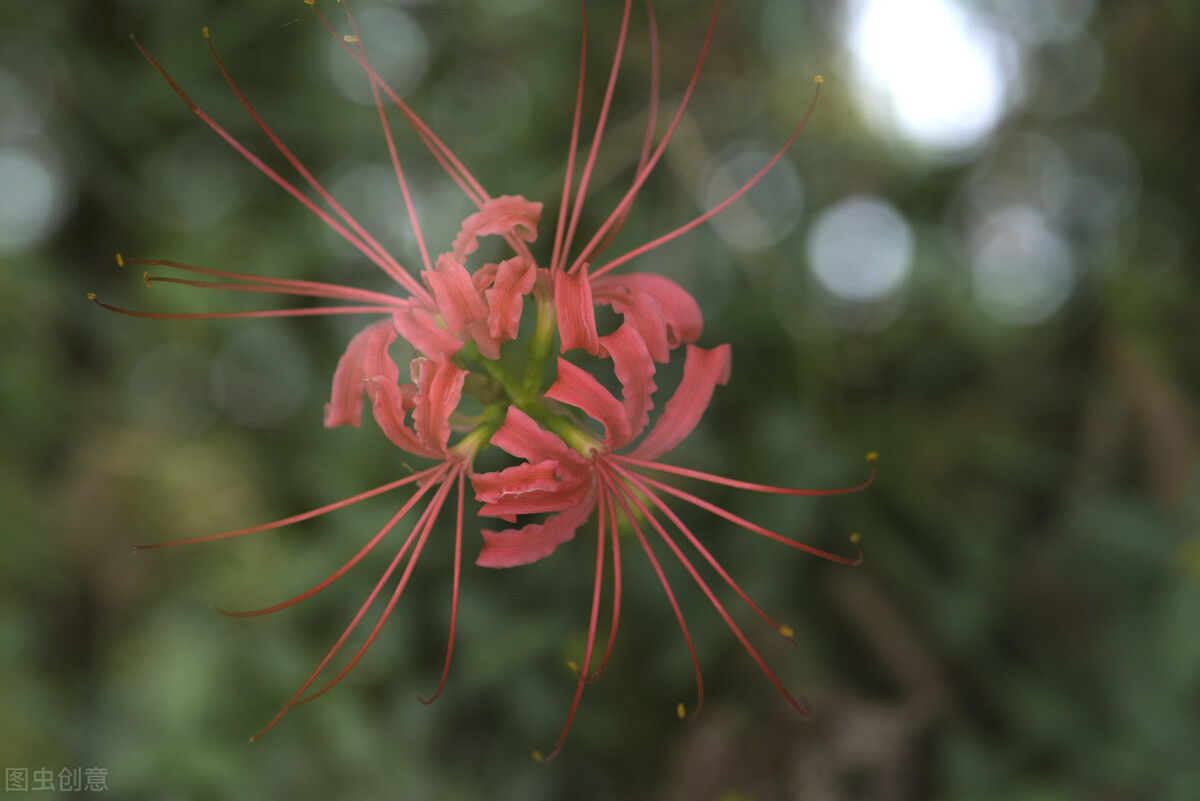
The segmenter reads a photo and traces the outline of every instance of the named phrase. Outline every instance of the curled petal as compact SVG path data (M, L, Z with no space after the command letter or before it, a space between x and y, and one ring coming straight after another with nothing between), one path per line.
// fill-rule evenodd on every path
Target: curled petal
M532 290L536 279L536 266L531 259L519 256L505 261L499 264L495 274L494 286L484 293L489 307L488 322L490 336L498 340L505 341L515 339L518 334L524 296Z
M434 295L438 310L450 331L457 334L473 322L486 319L488 315L488 307L473 283L470 275L464 266L449 254L442 254L438 258L435 270L422 272L422 276Z
M471 475L471 479L476 495L476 499L485 504L493 504L510 497L519 496L535 491L547 491L555 489L557 485L557 461L545 460L534 464L526 463L495 472Z
M653 406L652 396L656 389L653 379L655 368L646 343L634 327L627 322L622 324L614 333L600 338L601 355L612 358L616 376L622 386L624 407L629 431L622 440L612 442L610 450L616 450L628 444L643 431L649 420L649 411Z
M594 376L560 357L558 361L558 376L554 384L544 393L544 397L577 407L604 426L606 433L604 445L610 451L632 440L631 428L624 406L604 388Z
M438 360L447 360L453 358L463 344L453 333L438 324L435 317L427 310L411 304L408 308L394 313L393 318L394 327L404 339L426 358Z
M413 415L416 434L425 446L441 454L445 453L450 433L449 417L458 405L467 372L446 360L415 359L413 363L414 382L418 388Z
M363 382L378 376L394 385L398 378L399 370L387 353L388 346L396 339L397 331L392 320L381 320L360 331L351 341L339 362L335 371L330 403L325 406L324 423L327 428L348 425L359 427L361 423L363 393L367 388Z
M727 384L731 367L731 351L728 343L709 350L688 344L682 380L675 393L667 402L661 415L647 435L629 455L638 458L652 460L671 450L693 430L709 403L716 384Z
M530 417L515 406L509 406L504 422L491 438L491 444L518 458L534 463L549 460L557 462L561 468L577 472L587 469L587 461L578 453L570 448L557 436L544 430Z
M587 266L576 273L570 274L558 270L554 274L554 296L562 351L566 351L576 348L582 348L592 355L598 355L599 346L593 304L592 289L587 277Z
M579 502L561 513L550 517L541 523L530 524L518 529L511 529L499 532L487 530L482 531L484 545L476 562L478 566L498 568L513 567L538 561L549 556L561 544L573 538L577 528L587 520L596 504L597 493L594 483L589 483L586 492Z
M634 273L618 275L604 275L592 280L591 289L596 302L609 304L642 334L653 359L659 363L669 360L669 350L696 341L702 333L703 323L699 307L693 297L677 283L663 276L647 273Z
M478 212L466 218L453 244L451 254L456 260L461 261L478 247L477 237L487 235L501 235L510 234L518 240L529 242L534 241L543 203L529 201L520 196L501 196L485 201Z
M395 383L380 379L368 381L368 392L372 401L374 417L383 432L392 443L406 452L423 457L435 459L443 458L444 454L421 441L406 421L408 412L416 406L416 387L410 383L397 387Z

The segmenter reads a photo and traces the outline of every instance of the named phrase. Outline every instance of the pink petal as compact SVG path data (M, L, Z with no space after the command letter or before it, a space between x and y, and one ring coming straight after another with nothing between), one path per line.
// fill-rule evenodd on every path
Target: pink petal
M612 450L620 444L627 444L632 438L630 425L623 405L614 397L588 372L559 357L558 362L558 377L552 386L544 393L544 397L577 407L604 426L606 434L604 445L607 450Z
M534 464L525 463L496 472L470 475L476 495L476 499L485 504L493 504L511 496L519 496L532 491L553 491L559 483L556 477L558 465L556 461L546 460Z
M518 458L534 463L549 460L557 461L562 468L577 471L586 470L588 463L580 454L569 447L557 436L544 430L530 417L515 406L508 406L505 421L491 438L491 444Z
M330 403L325 406L324 425L329 428L345 425L361 426L363 392L367 389L363 381L379 376L393 384L398 380L399 370L387 354L388 346L396 339L397 331L392 320L381 320L366 327L353 338L339 362L335 371Z
M624 408L629 431L626 438L612 443L609 450L616 450L626 445L642 432L649 420L649 411L653 406L652 396L656 389L653 379L655 368L646 343L633 326L626 321L614 333L600 338L601 355L612 358L616 376L622 386Z
M731 350L727 343L710 350L688 345L682 380L674 395L666 404L662 413L649 433L630 454L637 458L653 460L668 452L681 442L695 427L710 401L716 384L727 384L731 367Z
M519 529L511 529L499 532L482 530L484 545L476 562L478 566L498 568L513 567L538 561L551 555L558 546L574 537L577 528L587 520L596 504L596 489L593 482L581 501L562 513L547 518L544 522L527 525Z
M395 312L393 316L394 326L401 336L426 358L446 360L451 359L461 348L464 343L452 333L438 324L436 318L426 309L410 304L408 309Z
M529 201L519 196L501 196L484 202L479 212L471 215L464 220L461 230L454 240L451 255L460 262L477 249L479 236L510 234L520 241L531 242L536 239L536 231L543 203Z
M414 381L418 389L413 417L416 434L424 446L445 454L450 433L449 417L458 405L467 372L447 360L415 359L413 363Z
M488 317L490 335L502 342L517 338L524 296L532 290L536 279L536 266L531 259L524 257L516 257L503 261L498 267L495 277L494 287L484 292L490 311Z
M375 380L368 383L368 391L372 400L374 417L383 432L392 443L406 452L427 458L440 459L444 457L444 453L428 446L419 439L406 421L407 413L416 406L416 387L409 383L397 388L394 382Z
M665 327L667 344L670 349L696 341L702 333L703 322L698 305L688 292L671 279L651 273L632 273L619 275L602 275L591 282L593 294L597 303L609 303L641 332L655 361L666 362L670 356L661 350L661 328L655 320L661 320Z
M578 273L570 274L560 270L554 273L554 296L562 351L583 347L590 355L598 355L598 340L591 286L587 277L587 269L586 264Z
M482 295L495 282L497 273L500 265L493 263L488 263L483 265L472 273L471 279L476 291Z
M438 257L435 270L422 272L422 277L434 295L438 310L450 331L456 334L461 332L469 323L487 318L488 306L472 282L471 276L463 265L449 254L443 254Z

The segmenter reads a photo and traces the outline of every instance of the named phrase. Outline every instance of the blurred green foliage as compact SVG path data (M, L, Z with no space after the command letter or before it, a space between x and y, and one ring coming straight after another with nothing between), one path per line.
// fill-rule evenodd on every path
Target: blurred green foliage
M795 651L764 635L743 608L735 612L784 681L813 702L813 721L795 720L682 570L671 570L706 670L707 711L693 723L675 719L675 703L694 697L688 654L656 579L634 547L627 548L625 613L611 667L588 691L564 754L548 768L527 758L557 735L574 682L562 663L581 654L592 577L589 535L544 562L509 572L465 568L456 660L446 694L429 709L413 701L438 679L449 613L451 538L432 544L385 633L345 683L250 746L245 742L308 675L387 562L383 553L307 604L249 622L211 612L273 603L312 585L348 557L400 504L387 496L292 529L217 544L131 555L132 545L243 526L315 507L388 481L409 465L373 428L325 430L320 425L330 374L355 324L340 320L168 322L115 317L85 302L87 291L127 307L194 311L254 307L244 299L142 284L111 261L114 252L273 275L385 287L385 280L202 126L127 41L134 31L202 107L262 154L269 148L223 83L199 35L202 24L260 112L309 166L407 263L416 257L390 178L375 110L340 95L331 71L336 48L303 3L89 3L0 5L0 148L37 154L56 183L44 234L0 242L3 452L0 461L0 762L4 768L103 766L115 798L305 798L1028 799L1039 801L1200 799L1200 487L1197 483L1196 149L1196 11L1186 3L1099 3L1087 26L1105 65L1098 93L1069 113L1046 116L1018 104L985 145L959 159L935 160L871 131L858 111L832 3L728 2L689 116L612 252L622 252L699 214L708 158L743 139L772 152L799 119L815 72L828 78L818 112L786 160L805 183L791 231L764 248L734 249L709 225L630 265L671 275L697 295L707 319L703 344L732 343L735 373L673 463L793 487L856 482L866 450L882 453L880 482L866 494L824 500L766 498L717 489L705 496L747 517L833 550L861 531L869 560L857 570L806 558L702 516L687 517L752 596L798 631ZM456 1L399 3L423 37L400 48L425 66L406 96L492 191L553 201L563 166L579 51L579 10L570 3ZM1081 275L1063 308L1026 326L989 317L972 296L962 186L1022 134L1062 139L1085 125L1120 138L1141 170L1126 211L1102 230L1071 238ZM818 210L863 191L889 199L914 230L915 260L899 306L839 307L807 272L805 241ZM644 119L649 66L639 9L595 197L583 224L594 226L624 189ZM469 207L397 118L397 140L434 252L453 235ZM708 14L703 0L660 3L664 97L668 107L687 82ZM619 17L617 4L592 3L588 113L595 113ZM387 59L383 25L364 31L368 48ZM1052 53L1025 51L1027 77Z

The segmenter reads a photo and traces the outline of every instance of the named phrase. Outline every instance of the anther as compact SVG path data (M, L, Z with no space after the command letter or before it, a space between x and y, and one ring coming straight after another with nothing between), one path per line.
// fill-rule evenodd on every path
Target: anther
M87 295L87 299L89 300L93 300L94 301L97 297L95 293L88 293Z
M121 253L116 253L115 256L116 262L119 267L125 267L125 262Z
M878 452L872 451L867 453L865 458L867 462L875 463L878 459Z
M578 663L573 660L567 660L566 663L567 666L570 671L577 676L580 674L580 669Z
M857 545L861 539L860 535L856 532L857 533L851 533L849 538L851 543Z
M786 624L780 624L778 631L784 637L789 640L794 640L795 632L793 628Z
M814 83L819 84L823 84L825 79L822 77L824 76L817 74L814 79Z
M534 760L539 763L544 763L544 756L540 750L534 749L531 755Z
M152 284L147 271L143 271L143 281L147 288L152 288Z
M682 720L687 718L685 705L682 701L678 703L676 710L678 718Z
M202 35L206 40L210 39L210 32L208 27L204 26L202 29Z
M356 35L346 35L342 37L346 43L356 43L360 41L360 37Z

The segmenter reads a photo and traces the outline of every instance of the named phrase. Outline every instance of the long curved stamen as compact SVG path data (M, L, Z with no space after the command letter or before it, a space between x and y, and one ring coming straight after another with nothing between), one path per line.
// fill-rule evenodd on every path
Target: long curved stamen
M145 275L144 280L148 283L180 283L206 288L220 288L238 291L252 291L343 300L354 300L371 303L394 304L400 309L405 301L389 294L322 282L261 276L200 267L171 260L127 257L117 253L116 259L119 266L130 264L166 267L215 277L232 279L240 284L218 284L203 282L193 282L180 279Z
M861 564L863 560L863 552L856 536L851 536L851 544L856 548L856 555L852 557L841 556L806 544L777 533L684 491L643 475L642 480L657 489L719 516L747 530L764 536L788 546L827 560L853 566Z
M697 704L690 713L685 713L683 702L679 704L680 718L695 719L703 709L704 693L702 673L696 649L678 602L661 565L650 546L636 515L630 508L628 499L633 495L602 467L598 464L598 472L602 472L622 510L659 580L675 615L692 660L697 688Z
M422 481L444 469L441 464L427 469L345 499L313 510L255 526L191 538L167 541L138 546L133 550L138 551L200 543L247 535L283 527L308 520L343 508L409 484Z
M444 502L450 483L457 475L453 473L448 477L443 476L437 493L426 508L400 549L342 634L295 694L273 718L250 739L254 741L270 730L294 707L309 702L322 695L342 680L363 656L388 618L405 587L430 531ZM308 696L304 695L333 659L359 624L411 547L413 552L395 591L371 633L347 665L326 684Z
M604 96L589 152L582 171L563 245L562 254L564 263L569 251L582 210L583 202L598 153L600 144L615 91L616 83L627 37L628 27L632 6L632 0L625 0L625 4L620 31Z
M440 696L447 682L454 646L459 599L464 513L464 486L467 469L458 472L456 525L454 555L454 564L452 584L452 597L449 630L443 670L438 684L434 692L428 699L418 694L417 699L423 704L431 704Z
M660 75L659 37L656 18L652 3L646 0L650 46L650 90L647 111L647 123L643 138L643 143L637 166L634 173L636 179L646 169L653 149L658 110ZM632 204L626 204L604 237L592 250L580 256L585 261L590 261L607 248L616 237L631 213Z
M792 695L766 663L719 600L714 592L663 526L646 507L635 492L626 491L625 496L651 524L718 612L729 628L762 672L793 709L804 718L810 714L806 705Z
M695 535L646 483L640 480L635 474L614 464L615 471L632 486L648 498L685 537L735 593L765 622L778 633L794 645L794 633L790 627L778 623L759 606L726 571L712 554Z
M790 136L772 158L766 162L762 168L741 187L720 203L689 222L609 262L592 272L593 278L603 274L616 267L664 244L692 230L718 214L756 185L763 176L772 169L794 142L804 128L815 109L820 92L822 81L817 81L812 101L805 114Z
M407 180L401 166L394 138L377 83L370 79L373 97L398 183L421 257L425 271L433 269ZM356 45L365 60L367 58L364 44L359 40Z
M491 198L478 181L451 150L376 71L364 51L352 46L361 44L361 36L356 22L348 6L345 10L354 34L348 37L338 35L330 23L315 7L314 3L305 0L313 9L320 21L364 71L376 87L385 94L400 111L439 165L464 193L470 201L480 208ZM526 243L506 232L502 237L518 255L533 258Z
M357 222L279 138L254 109L217 54L207 28L204 28L204 37L214 60L233 93L258 126L293 167L318 194L382 260L390 264L388 272L413 295L426 301L430 300L428 293L412 276L408 274L387 250ZM428 269L428 260L414 215L412 220L425 264ZM408 202L407 189L401 181ZM412 209L409 202L410 214Z
M724 477L699 471L614 453L611 458L630 465L669 473L725 486L768 494L774 494L796 496L824 496L849 494L861 491L871 486L876 478L878 455L872 451L864 457L870 467L869 476L863 482L849 487L828 489L798 489L758 484Z
M606 484L602 483L598 507L607 510L607 515L612 554L613 574L612 590L613 595L609 637L601 659L592 674L586 677L589 683L597 680L607 664L613 649L618 629L621 605L622 575L618 523L612 498Z
M182 313L147 312L128 309L112 305L98 299L94 293L89 293L87 298L100 307L112 312L145 319L186 320L316 316L340 314L391 314L395 309L389 306L370 306L324 307L256 310L235 312Z
M586 72L588 31L586 4L586 0L580 0L582 18L581 33L580 61L574 112L564 180L550 264L551 272L560 268L560 257L565 260L563 245L566 221L569 215L570 190L573 182L576 153L580 131Z
M551 752L545 756L535 750L532 755L539 762L548 763L555 758L564 742L579 707L584 687L590 682L589 673L597 633L602 586L606 538L604 529L605 523L604 503L598 503L597 548L591 610L583 662L581 667L572 666L578 677L571 705L562 731Z
M278 185L396 281L422 297L426 296L423 288L391 258L385 259L373 248L303 193L291 183L244 146L209 115L197 106L179 85L142 45L135 37L131 36L133 43L195 115L257 169Z
M417 491L362 548L333 573L325 579L309 589L289 599L261 609L239 612L232 612L217 607L217 611L228 617L245 618L267 615L304 601L331 585L351 569L379 544L382 540L440 479L447 468L442 464L439 472L421 486Z
M377 72L368 60L340 36L325 16L312 3L305 0L324 26L354 59L397 108L447 174L476 206L481 206L491 197L450 149L387 83Z
M691 77L674 115L661 140L643 169L636 177L632 185L607 219L599 228L566 272L576 272L589 259L612 226L625 214L634 201L644 182L662 156L689 103L696 86L713 37L720 4L719 0L714 0L713 7L701 52ZM605 264L605 271L612 268Z

